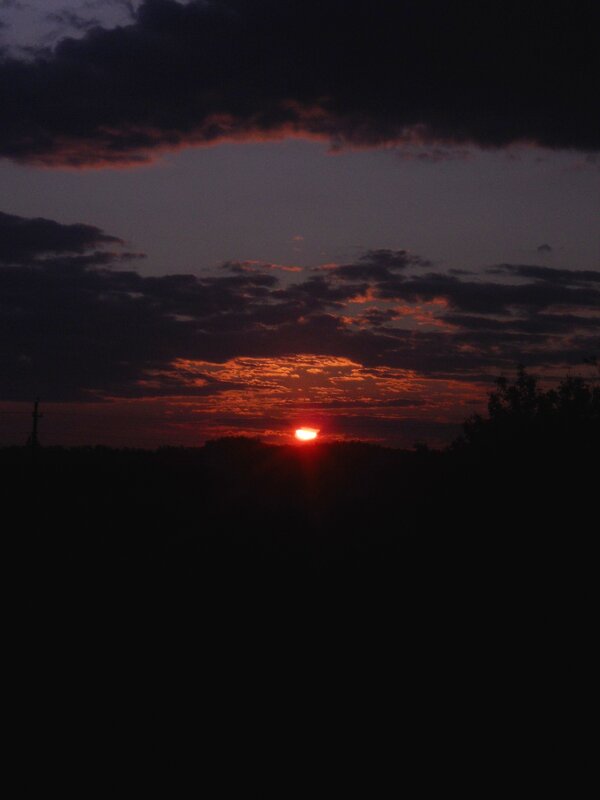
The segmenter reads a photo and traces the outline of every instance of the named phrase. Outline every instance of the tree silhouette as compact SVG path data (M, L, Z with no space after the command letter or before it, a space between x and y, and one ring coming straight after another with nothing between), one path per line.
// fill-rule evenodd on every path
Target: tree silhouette
M496 379L496 388L489 396L487 417L476 414L467 419L463 426L463 435L458 444L481 450L504 452L520 449L535 450L539 453L579 450L583 453L598 448L600 441L600 388L580 377L568 377L562 380L557 387L545 390L540 387L539 380L520 366L515 380L511 383L505 376Z

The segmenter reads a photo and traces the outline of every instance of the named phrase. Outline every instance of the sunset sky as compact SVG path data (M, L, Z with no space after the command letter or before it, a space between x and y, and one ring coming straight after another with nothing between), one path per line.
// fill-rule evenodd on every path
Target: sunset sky
M247 434L282 443L300 426L315 427L326 437L367 439L397 446L448 442L465 417L483 408L494 378L523 364L546 380L593 373L583 360L600 354L600 130L598 100L600 5L596 2L499 2L302 0L97 0L0 0L0 445L26 442L32 402L41 398L41 444L196 445L223 434Z

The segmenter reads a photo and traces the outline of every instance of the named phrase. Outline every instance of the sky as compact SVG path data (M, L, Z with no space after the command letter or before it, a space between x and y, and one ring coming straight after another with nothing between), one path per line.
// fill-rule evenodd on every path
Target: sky
M446 443L468 415L482 410L496 376L513 374L519 363L549 382L570 375L595 376L586 359L600 355L600 129L595 98L599 56L595 41L600 12L594 2L457 3L439 0L357 3L350 0L201 0L103 0L0 0L0 444L23 443L29 434L32 401L39 396L44 416L40 426L41 443L131 446L198 445L215 436L244 434L284 443L297 425L310 425L329 438L359 438L397 446Z

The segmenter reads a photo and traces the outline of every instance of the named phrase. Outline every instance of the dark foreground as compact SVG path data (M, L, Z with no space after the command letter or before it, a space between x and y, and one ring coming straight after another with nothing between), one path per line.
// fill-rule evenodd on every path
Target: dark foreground
M79 632L83 637L97 627L132 636L145 631L186 629L192 637L246 635L286 636L296 629L329 637L352 631L397 637L404 628L429 638L436 633L455 643L463 636L494 639L508 630L528 640L556 626L572 630L583 624L592 578L593 549L598 520L598 468L592 451L501 454L466 451L395 451L357 443L273 448L248 439L211 442L202 449L167 449L156 452L98 449L39 449L34 462L27 448L0 450L5 517L16 521L4 528L17 614L36 628Z
M310 787L321 769L368 795L384 793L390 774L405 785L458 785L477 796L482 785L510 789L525 769L532 789L543 770L572 790L591 755L583 730L595 625L591 614L598 518L598 441L588 437L515 449L512 443L467 445L444 452L402 452L359 444L274 448L249 440L222 440L198 449L150 452L98 449L39 449L34 462L27 448L0 450L5 527L12 642L8 660L19 673L8 684L19 703L17 732L52 781L71 776L76 785L102 785L102 776L141 749L138 770L148 778L156 742L162 757L173 735L176 757L215 773L224 786L241 774L247 786ZM69 747L66 774L56 756Z
M193 769L198 789L209 773L223 791L238 779L251 795L275 785L277 796L327 794L338 797L347 783L359 797L388 796L390 786L426 797L454 787L467 796L514 795L516 786L535 796L543 784L566 796L584 796L579 786L592 762L590 698L595 681L591 666L597 626L593 600L597 566L600 388L569 379L553 392L540 392L534 381L522 372L513 386L501 381L490 398L489 417L468 420L463 438L445 451L396 451L355 443L278 448L243 439L219 440L199 449L168 449L155 452L97 449L0 449L9 633L4 637L10 674L4 683L19 709L9 730L24 764L18 774L40 776L44 786L96 787L121 764L134 772L133 792L143 777L154 784L155 760L168 756L165 796L176 795L177 758Z

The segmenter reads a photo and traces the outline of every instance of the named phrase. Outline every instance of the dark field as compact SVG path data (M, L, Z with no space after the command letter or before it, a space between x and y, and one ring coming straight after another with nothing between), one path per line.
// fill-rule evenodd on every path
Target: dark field
M229 780L232 752L258 780L275 779L273 759L296 786L298 762L348 765L343 752L382 759L389 767L400 759L429 780L467 780L473 788L485 781L508 788L524 768L530 776L563 765L565 786L572 786L573 770L589 764L591 755L581 726L587 715L595 623L596 541L598 533L598 393L570 394L579 411L559 412L490 405L490 419L471 419L461 440L445 451L399 451L358 443L273 447L248 439L222 439L198 449L165 449L154 452L97 448L4 448L0 458L6 524L4 539L12 630L10 663L16 663L21 735L30 738L29 714L38 721L39 752L52 752L57 727L67 718L72 731L99 726L104 749L117 740L128 754L130 724L145 755L159 718L186 720L203 738L202 763L214 757ZM98 759L83 741L72 745L88 778ZM268 741L268 766L251 755ZM195 747L185 728L177 740ZM378 782L369 772L364 790ZM431 773L430 752L436 752L436 769Z

